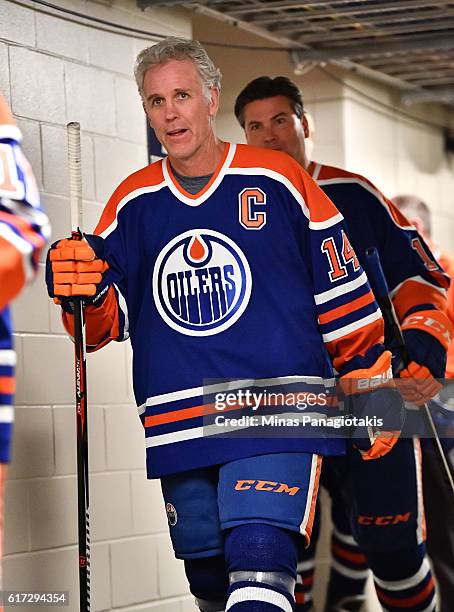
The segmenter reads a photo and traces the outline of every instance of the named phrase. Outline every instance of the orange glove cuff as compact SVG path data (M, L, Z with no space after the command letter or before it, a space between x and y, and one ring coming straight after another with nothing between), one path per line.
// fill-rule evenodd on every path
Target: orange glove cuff
M373 365L369 368L355 370L345 375L340 378L340 385L343 391L347 396L355 393L363 393L368 392L382 386L394 386L391 364L391 358L392 356L390 351L384 351Z
M400 431L394 431L390 432L381 432L377 437L373 445L369 450L365 451L358 449L360 452L363 460L373 460L378 459L383 456L390 452L397 442L400 435Z
M451 323L445 313L439 310L427 310L414 313L405 318L401 326L403 331L409 329L417 329L430 334L436 338L441 344L447 350L449 344L452 336L453 328Z

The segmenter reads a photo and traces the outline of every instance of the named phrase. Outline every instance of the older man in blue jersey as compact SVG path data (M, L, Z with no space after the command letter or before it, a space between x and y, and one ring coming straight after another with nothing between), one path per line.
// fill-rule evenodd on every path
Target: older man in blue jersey
M309 135L308 122L304 114L302 95L295 83L283 76L272 78L265 76L251 81L237 97L234 113L244 129L249 144L288 153L299 162L330 198L344 216L351 242L360 262L364 262L366 249L374 245L378 249L390 289L395 309L401 323L411 361L408 368L398 373L405 379L404 396L410 401L421 404L434 396L441 387L437 379L444 378L449 322L446 313L446 279L423 239L387 198L366 178L347 171L310 161L305 152L305 140ZM421 492L420 446L416 438L401 438L391 452L379 462L362 462L354 450L345 457L326 459L321 477L332 497L334 529L332 539L333 558L326 610L332 612L343 610L360 610L369 566L373 571L377 594L386 611L435 610L434 585L425 555L425 526ZM296 590L297 610L302 612L312 607L311 593L315 538L308 551L300 552L300 575ZM437 319L437 330L432 329L428 322Z
M79 241L64 239L52 245L46 266L49 294L61 301L65 326L72 333L72 296L84 295L88 349L93 352L112 340L131 339L134 354L133 369L134 391L145 434L148 478L160 478L176 557L183 559L191 590L201 611L274 612L293 609L299 533L309 542L322 455L344 452L344 441L325 435L258 435L254 424L265 393L282 392L282 403L294 392L316 399L312 412L326 416L332 409L326 398L333 386L333 363L353 397L359 418L357 447L367 461L385 455L397 441L403 404L390 378L390 353L383 348L383 321L365 275L352 250L338 210L297 164L282 153L222 142L213 129L219 102L220 74L198 42L169 38L139 53L135 74L145 113L169 156L134 173L118 186L104 210L94 235ZM370 432L363 424L378 413L387 421L380 431ZM372 377L380 384L376 390L360 394L356 391ZM337 267L339 251L346 254L341 268ZM298 413L298 407L285 404L286 412ZM235 431L224 433L226 417ZM243 398L260 397L252 406Z

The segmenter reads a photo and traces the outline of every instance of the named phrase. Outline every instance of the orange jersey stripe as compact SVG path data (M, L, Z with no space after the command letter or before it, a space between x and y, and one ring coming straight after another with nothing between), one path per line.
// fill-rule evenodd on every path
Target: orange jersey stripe
M355 553L347 550L342 547L338 544L332 543L331 548L332 553L340 557L357 564L365 564L367 561L365 556L361 553Z
M144 423L145 427L150 427L184 420L203 416L217 412L223 413L232 410L237 410L240 406L236 405L232 407L227 407L223 410L219 411L216 409L214 404L207 404L205 405L200 405L185 409L181 409L165 413L145 417Z
M8 241L0 236L0 258L1 262L0 279L0 311L17 295L24 285L26 281L25 270L24 272L22 254Z
M412 225L405 216L395 205L392 201L385 196L383 194L374 184L365 177L359 174L353 173L344 169L339 168L332 166L322 165L316 180L321 181L333 179L349 179L363 184L363 186L374 192L388 211L394 222L399 226L405 228L410 228ZM308 173L312 176L316 170L318 165L312 161L308 168Z
M337 307L323 314L320 314L319 319L320 324L326 324L336 319L346 315L367 305L373 302L375 298L371 290L368 293L352 301L345 305Z
M103 212L94 232L96 234L100 234L112 224L116 217L117 207L121 200L129 194L137 189L159 185L164 179L162 171L162 164L160 160L137 171L129 176L119 185L110 198Z
M310 542L315 514L317 497L318 493L319 485L319 481L321 472L322 462L322 457L318 455L317 458L317 462L313 488L312 492L310 512L306 526L305 531L308 545Z
M29 223L23 219L11 214L2 212L0 210L0 221L4 221L8 225L15 227L19 231L20 235L37 249L41 249L45 243L45 239L32 229Z
M446 314L438 310L423 310L410 315L402 322L402 330L411 329L418 329L427 333L435 337L442 345L446 349L447 349L452 337L452 325Z
M165 413L147 416L144 421L145 427L151 427L209 415L218 413L222 414L226 412L237 410L250 407L239 404L235 404L224 408L220 411L214 404L210 404L205 404L183 409L179 409ZM326 402L322 400L313 402L312 405L334 406L338 406L338 399L334 396L326 397ZM295 396L290 394L283 395L283 402L271 404L263 400L257 406L272 406L270 405L280 406L287 405L285 400L294 398Z
M254 147L247 145L237 145L235 156L231 164L231 168L242 168L257 167L273 171L285 177L299 193L305 201L310 213L310 220L314 222L324 222L340 214L334 204L309 176L299 163L286 154L279 151Z
M402 321L409 309L418 304L432 304L440 311L445 312L447 308L447 303L446 294L427 284L413 280L407 280L401 286L393 298L393 302L399 321Z
M399 599L390 596L384 593L380 587L376 587L377 593L379 594L379 598L381 602L391 606L402 608L410 608L420 603L426 599L434 589L434 582L432 577L431 577L425 588L419 593L411 597Z
M384 320L380 318L343 337L333 341L326 343L327 348L333 360L333 364L337 371L341 371L343 365L358 355L364 355L370 347L376 344L384 342Z
M295 602L298 604L304 604L305 602L305 593L298 591L296 591L295 594Z
M0 376L0 393L3 394L14 394L16 390L16 384L15 379L14 377L6 376Z

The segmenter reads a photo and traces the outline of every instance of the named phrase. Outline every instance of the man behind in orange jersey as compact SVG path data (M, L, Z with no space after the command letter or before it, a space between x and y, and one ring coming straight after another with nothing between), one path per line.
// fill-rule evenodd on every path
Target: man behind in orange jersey
M17 360L13 349L12 328L9 309L9 304L18 294L26 282L35 276L40 252L50 234L48 221L40 207L39 195L31 168L23 154L20 145L22 137L5 100L0 91L0 560L3 536L4 490L7 467L10 457L13 417L13 397L15 389L14 367Z

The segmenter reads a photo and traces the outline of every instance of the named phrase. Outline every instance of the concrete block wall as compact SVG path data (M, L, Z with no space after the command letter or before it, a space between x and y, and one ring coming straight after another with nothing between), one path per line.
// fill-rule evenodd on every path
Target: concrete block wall
M346 81L354 90L347 86L344 103L345 163L349 169L363 174L372 180L387 197L407 193L419 195L431 208L433 220L433 239L444 248L454 250L454 156L446 151L443 131L436 125L452 125L451 109L437 105L417 105L409 108L401 104L398 92L378 84L352 77ZM368 98L356 93L359 88Z
M24 151L32 164L53 229L53 240L66 236L70 230L66 137L65 123L80 120L82 131L83 200L84 230L93 231L105 202L121 179L147 163L145 119L131 71L137 52L153 42L106 32L62 19L63 14L39 6L36 10L0 0L0 87L10 103L24 137ZM78 610L77 500L73 350L61 324L59 310L47 297L44 280L44 265L41 261L37 280L14 303L15 344L18 356L18 386L13 454L6 491L6 529L3 589L25 591L70 590L69 612ZM156 612L190 612L196 609L188 592L182 562L174 560L158 482L145 479L143 430L138 419L130 381L131 359L129 344L114 344L88 357L89 418L92 610L148 610ZM190 36L192 24L182 11L149 10L141 12L132 0L105 1L61 0L54 5L152 32Z

